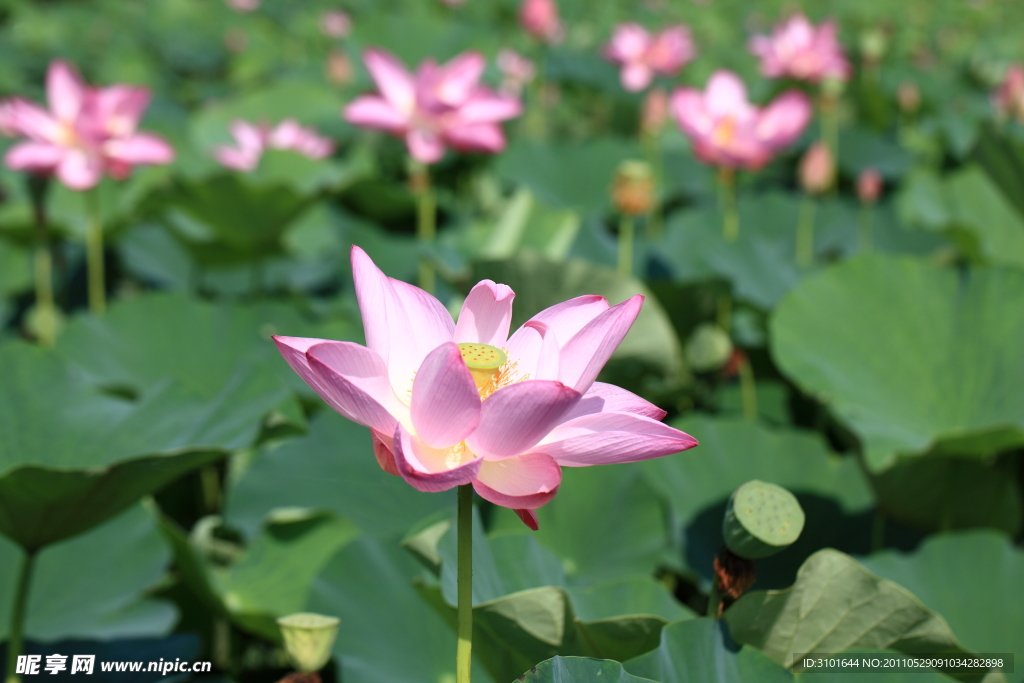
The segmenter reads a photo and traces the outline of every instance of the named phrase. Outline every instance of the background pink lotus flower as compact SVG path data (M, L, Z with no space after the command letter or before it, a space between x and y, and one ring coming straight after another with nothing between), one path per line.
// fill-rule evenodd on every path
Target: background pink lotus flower
M564 31L555 0L524 0L521 5L519 17L521 26L530 34L544 42L553 43L561 41L564 36Z
M992 96L992 104L997 114L1003 118L1011 117L1024 122L1024 65L1014 64L1008 68L1004 77Z
M386 277L360 248L353 246L351 257L357 298L362 315L367 347L348 342L277 336L275 342L287 362L327 403L344 417L371 429L375 455L381 467L422 491L435 492L470 483L485 500L517 510L526 523L536 528L535 510L553 499L561 482L561 468L637 461L680 452L698 444L692 437L660 422L665 412L626 390L594 380L630 328L644 301L639 295L613 307L601 296L582 296L543 310L509 337L514 293L509 287L484 279L467 296L456 324L441 302L417 287Z
M816 28L803 14L796 14L777 26L770 36L754 36L749 43L749 50L760 59L761 74L773 78L790 77L795 79L817 82L827 78L846 80L850 74L850 65L843 53L842 47L837 38L837 27L834 21L825 21Z
M624 23L616 28L610 42L605 46L604 54L607 59L622 66L621 81L624 88L632 92L638 92L648 87L656 74L673 75L694 58L695 51L689 29L683 25L674 26L654 35L637 23Z
M352 25L350 16L346 12L339 10L328 10L321 13L320 24L320 30L325 36L333 38L342 38L347 36L351 31Z
M245 13L252 12L260 8L261 0L226 0L228 6L237 11Z
M500 90L505 95L517 97L528 84L535 78L536 72L533 62L524 56L513 50L504 48L497 55L496 64L503 77Z
M330 139L320 136L314 129L302 127L295 119L289 118L283 120L275 127L238 120L232 122L230 129L237 146L220 145L215 151L215 156L222 165L237 170L250 171L256 168L264 152L268 149L286 150L296 152L311 159L323 159L334 152L334 144Z
M17 97L0 104L0 132L28 138L10 148L4 160L10 169L53 174L64 184L75 191L95 187L105 172L116 178L125 178L136 165L170 163L174 157L173 149L160 136L138 131L138 125L150 101L148 89L124 85L96 88L87 86L73 67L62 61L54 61L49 67L46 86L49 110Z
M440 67L432 60L424 61L414 76L391 54L379 49L368 49L364 55L364 61L381 94L361 96L349 104L343 113L345 120L356 125L381 130L404 139L412 157L422 163L429 164L441 160L448 146L461 151L500 152L505 148L506 141L499 122L519 116L522 106L516 98L496 93L478 84L486 64L484 57L476 52L462 53Z
M708 163L728 168L757 169L767 163L776 152L798 138L812 117L812 107L807 95L795 90L786 91L763 109L748 103L745 85L735 74L721 69L712 75L704 92L690 88L677 89L671 99L672 113L683 132L690 138L697 156Z

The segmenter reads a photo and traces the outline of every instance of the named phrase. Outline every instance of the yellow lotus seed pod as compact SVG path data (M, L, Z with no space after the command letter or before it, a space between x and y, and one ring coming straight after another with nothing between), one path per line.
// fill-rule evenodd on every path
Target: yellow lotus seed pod
M329 660L340 622L339 618L310 613L297 613L276 619L283 637L285 648L296 670L302 673L311 673L320 670Z

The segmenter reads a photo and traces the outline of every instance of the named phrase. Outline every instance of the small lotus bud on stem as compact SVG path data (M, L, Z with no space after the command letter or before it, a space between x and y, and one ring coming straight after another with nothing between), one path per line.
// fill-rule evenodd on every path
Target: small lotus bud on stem
M873 168L867 168L862 171L858 177L857 184L857 192L860 202L865 205L873 205L878 201L883 185L883 181L879 172Z
M643 215L650 211L654 203L654 184L653 175L650 165L646 162L634 160L622 161L618 168L612 190L613 201L619 212L632 216Z
M321 683L321 678L317 672L307 673L294 672L277 681L277 683Z
M870 67L877 66L884 56L888 45L888 40L882 28L875 26L863 32L860 37L860 49L865 65Z
M914 114L919 110L921 102L921 96L920 91L916 84L912 81L907 80L901 82L898 87L897 94L897 100L900 110L904 113L910 115Z
M668 119L669 113L669 104L667 92L662 88L656 88L651 90L643 100L640 128L642 134L651 136L655 136L661 131Z
M809 194L821 194L832 186L835 176L835 165L832 153L824 143L818 141L810 146L800 162L799 171L799 177L802 188Z
M733 357L734 350L732 342L728 335L719 325L711 323L705 323L698 326L694 331L686 345L685 354L692 370L699 373L717 370L724 367Z
M351 61L344 51L337 49L332 49L328 55L326 63L326 71L328 80L335 85L342 86L352 83L354 72Z
M754 561L739 556L732 552L726 545L722 545L713 561L715 586L719 599L716 618L720 618L725 608L749 590L756 578L756 570Z

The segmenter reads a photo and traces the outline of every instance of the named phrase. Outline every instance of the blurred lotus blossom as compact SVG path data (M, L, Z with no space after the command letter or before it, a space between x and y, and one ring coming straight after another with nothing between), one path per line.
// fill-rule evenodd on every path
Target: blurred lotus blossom
M745 86L735 74L720 69L712 75L704 92L691 88L676 89L671 98L671 109L677 123L693 144L696 155L707 163L727 168L757 169L767 163L773 155L799 137L811 118L812 106L807 96L796 90L786 91L763 109L749 103Z
M694 58L695 50L689 29L683 25L673 26L653 35L641 25L634 23L628 23L617 26L611 40L604 48L604 57L621 66L621 81L624 88L632 92L638 92L648 87L656 74L673 75Z
M104 173L119 179L127 177L135 165L171 163L175 152L162 137L136 130L150 100L150 92L144 88L122 85L99 88L88 87L73 67L62 61L53 61L49 67L46 85L49 110L21 98L13 98L0 103L0 130L5 134L28 138L10 147L4 161L10 169L55 174L59 181L74 190L87 190L98 184Z
M242 171L250 171L256 169L264 152L268 149L293 151L312 159L323 159L334 152L334 144L330 139L320 136L315 130L301 126L294 118L283 119L277 126L272 128L266 125L249 123L243 120L235 120L231 123L230 130L237 146L222 145L215 150L214 155L219 162L226 167Z
M873 168L867 168L862 171L858 177L857 184L857 192L859 200L866 205L872 205L876 203L880 196L883 185L883 179L879 172Z
M499 90L504 94L515 97L519 96L523 89L535 78L536 72L533 62L529 59L515 51L507 48L500 51L496 59L497 67L504 77Z
M242 12L253 12L260 8L259 7L261 0L226 0L227 6L235 11Z
M286 362L333 408L347 419L370 428L379 465L420 491L436 492L471 483L482 498L517 511L525 523L536 529L534 511L553 499L561 482L561 468L641 461L683 451L698 445L693 437L660 422L666 413L644 399L615 386L594 379L635 321L644 300L639 294L613 307L601 296L581 296L543 310L509 337L514 292L507 286L484 279L467 295L456 324L440 301L417 287L387 277L358 246L351 251L352 271L367 344L280 336L273 337Z
M320 19L320 30L325 36L333 38L342 38L348 36L352 26L350 17L346 12L338 10L329 10L323 12Z
M391 54L379 49L368 49L364 55L364 61L381 94L361 96L349 104L343 112L344 120L356 125L384 131L404 139L412 157L421 163L430 164L440 160L449 146L459 151L501 152L507 143L499 122L519 116L522 106L516 98L496 93L478 84L487 61L477 52L462 53L442 66L429 59L422 63L414 76Z
M789 77L817 83L826 78L848 79L850 72L850 67L837 38L837 26L833 21L827 21L816 27L802 14L796 14L776 27L771 36L754 36L749 43L750 51L760 58L760 68L763 75L773 78Z
M998 115L1005 118L1011 117L1024 122L1024 65L1014 64L1008 68L1002 81L993 94L992 103Z
M798 173L801 186L806 193L813 194L821 194L832 186L836 172L834 158L827 145L818 140L810 146L801 159Z
M251 12L257 10L260 6L262 0L226 0L228 6L237 11L242 12Z
M650 135L657 135L665 125L669 116L669 98L667 92L662 88L654 88L645 97L642 104L640 130L644 133Z
M544 42L553 43L561 41L564 36L564 31L556 2L552 0L523 0L519 16L521 26L530 34Z

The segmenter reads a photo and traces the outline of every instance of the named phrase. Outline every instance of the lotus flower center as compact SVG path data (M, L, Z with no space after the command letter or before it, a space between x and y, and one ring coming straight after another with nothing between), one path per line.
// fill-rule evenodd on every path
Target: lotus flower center
M715 144L719 146L727 146L731 143L735 136L737 126L735 119L731 116L725 116L717 122L712 134L712 138Z
M487 397L499 388L509 383L508 376L511 369L507 354L502 350L490 345L477 343L462 343L458 345L463 359L473 378L482 399Z
M62 147L74 147L79 145L79 137L73 123L61 121L58 124L55 136L55 142Z

